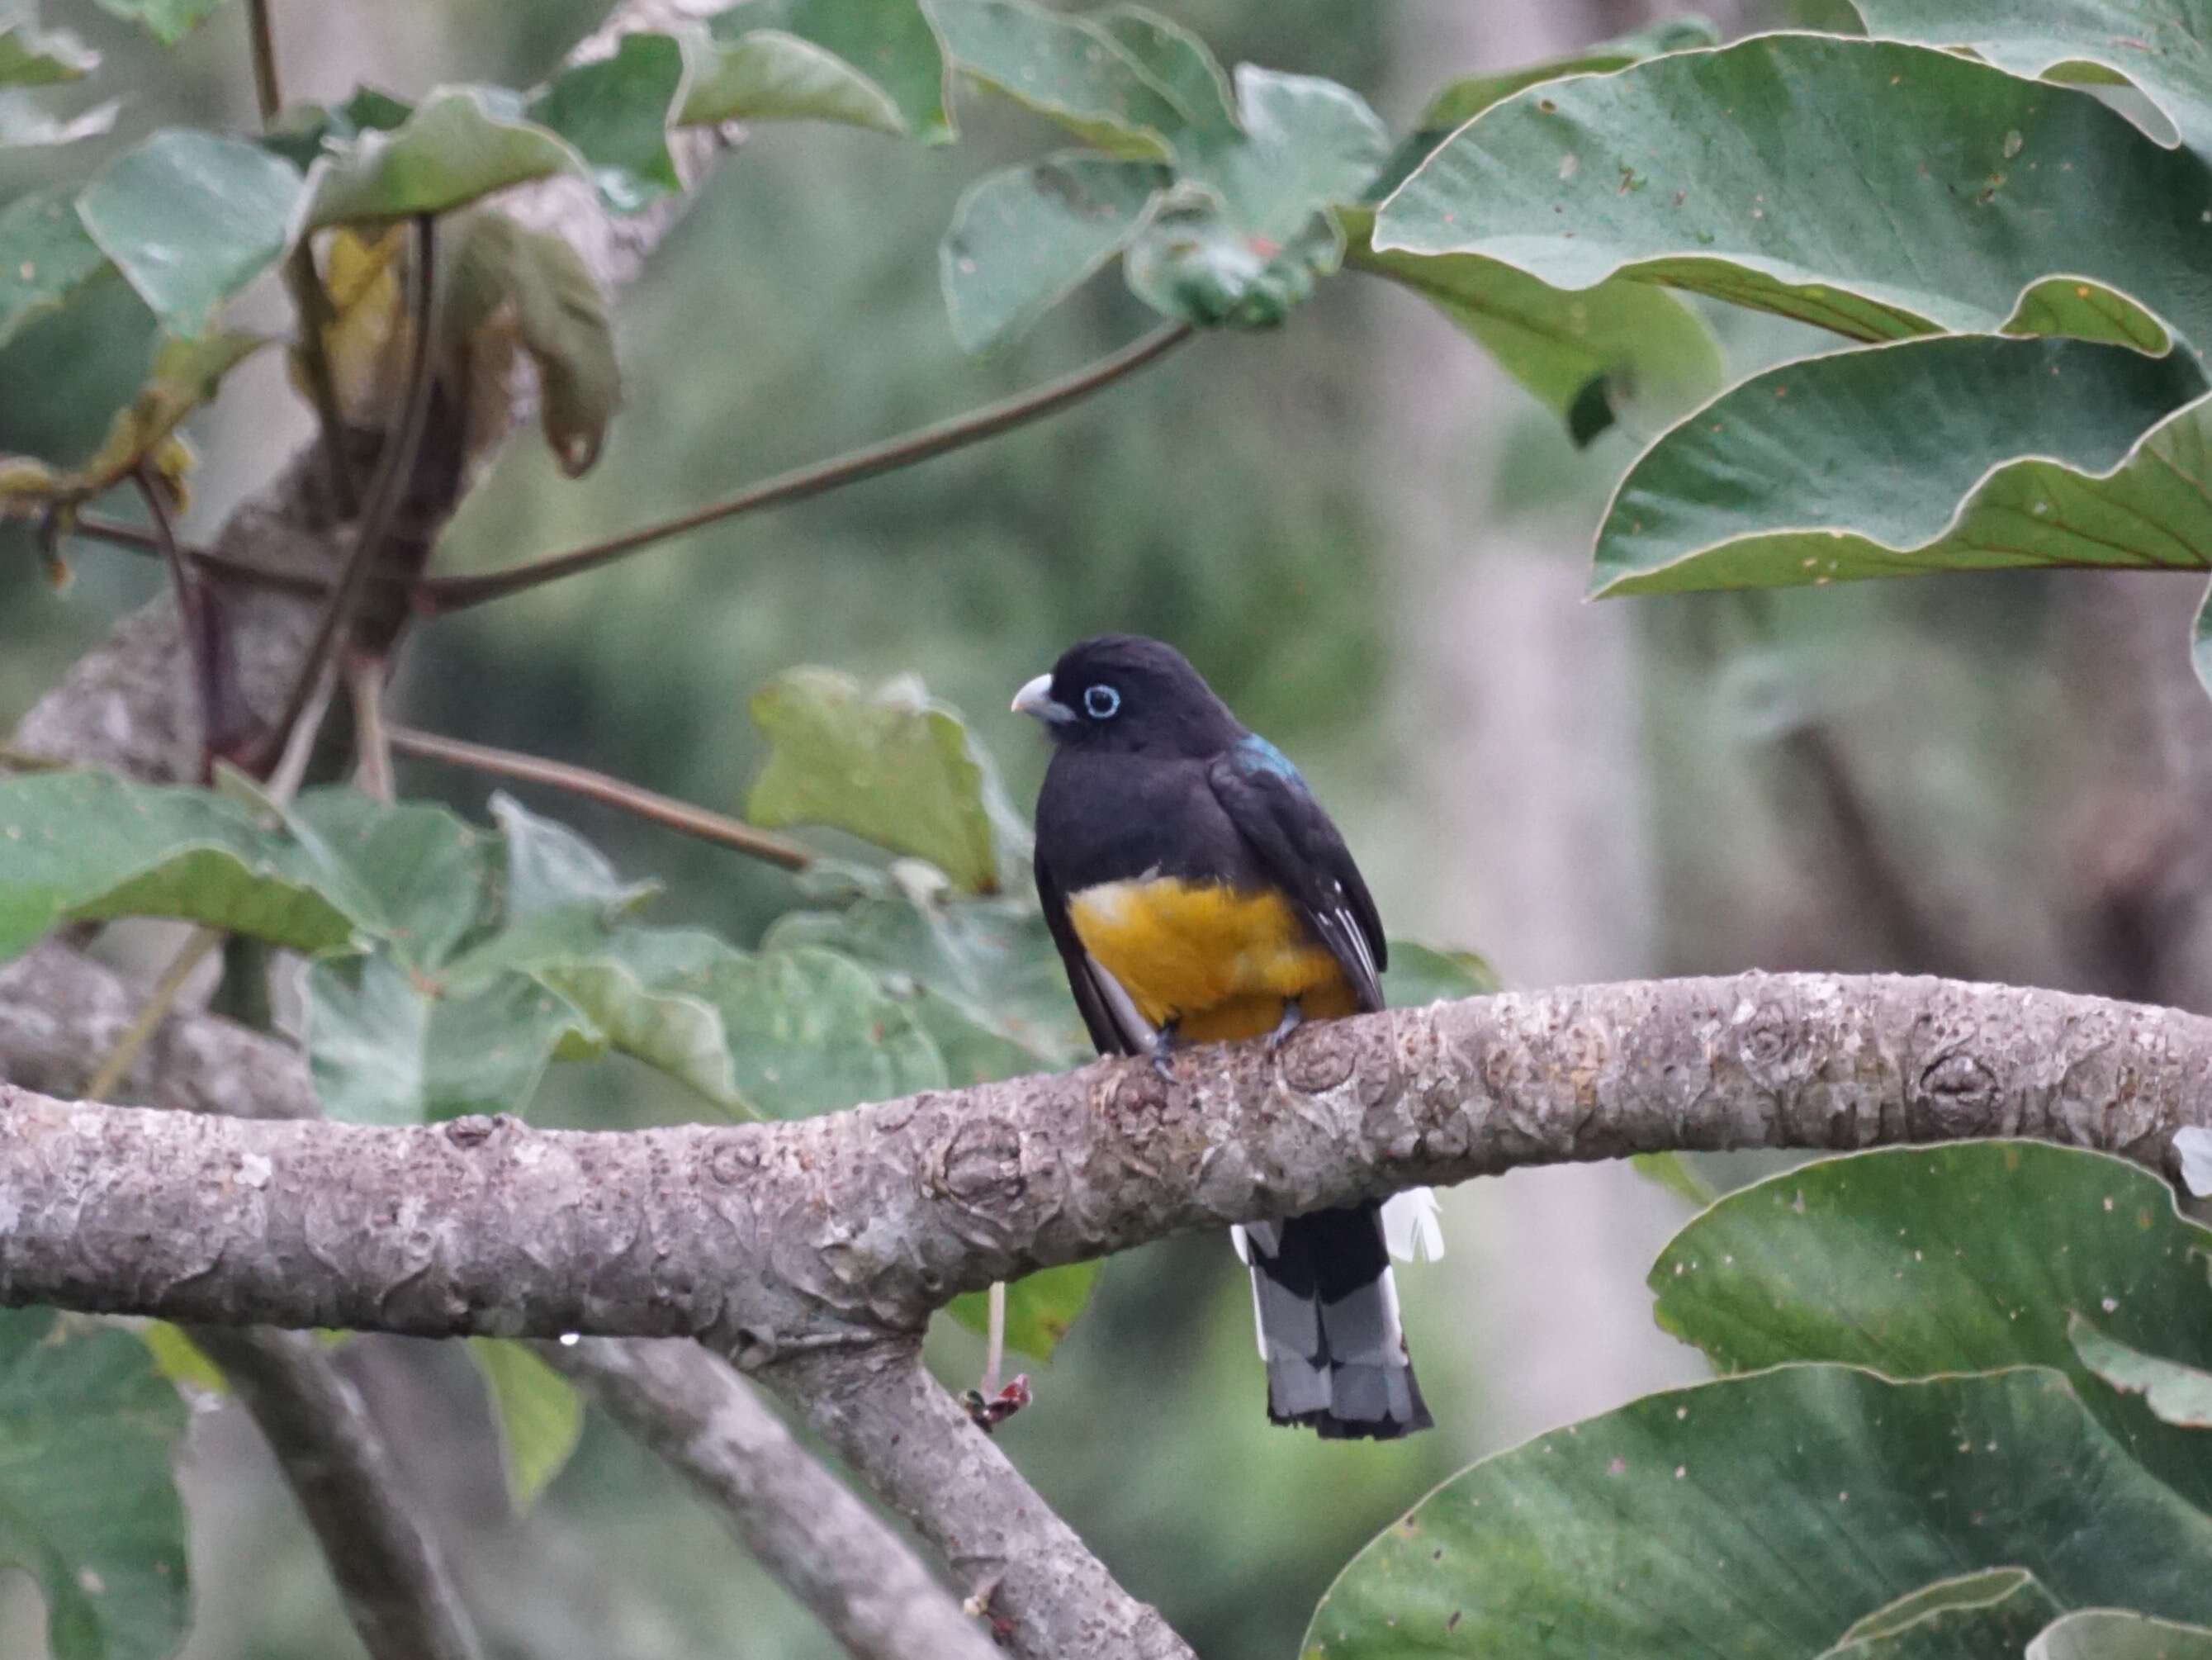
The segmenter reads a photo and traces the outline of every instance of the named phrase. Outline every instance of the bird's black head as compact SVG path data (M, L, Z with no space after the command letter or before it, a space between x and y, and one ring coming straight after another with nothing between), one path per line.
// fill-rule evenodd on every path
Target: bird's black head
M1103 635L1079 642L1063 654L1051 672L1027 683L1015 697L1013 709L1039 718L1057 745L1105 752L1157 754L1203 757L1220 753L1243 736L1244 729L1182 654L1160 642L1135 635Z

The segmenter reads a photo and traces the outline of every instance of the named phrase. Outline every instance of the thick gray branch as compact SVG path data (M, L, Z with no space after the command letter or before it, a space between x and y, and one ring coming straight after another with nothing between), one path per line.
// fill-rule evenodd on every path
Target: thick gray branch
M1500 996L1314 1025L1270 1059L1255 1049L1194 1052L1171 1090L1145 1065L1104 1061L1074 1073L905 1098L799 1122L603 1134L542 1131L504 1117L408 1128L217 1119L67 1103L0 1087L0 1300L222 1322L359 1327L418 1334L696 1335L745 1367L920 1330L929 1311L961 1291L1189 1229L1305 1210L1532 1164L1678 1148L1837 1147L2004 1134L2101 1147L2166 1169L2175 1128L2212 1121L2212 1019L2087 997L1922 978L1748 975Z
M881 1517L822 1468L731 1367L695 1343L584 1340L571 1345L541 1343L538 1351L714 1502L745 1547L859 1660L998 1660L999 1651ZM966 1578L968 1564L952 1558L954 1569ZM962 1420L956 1430L977 1441Z

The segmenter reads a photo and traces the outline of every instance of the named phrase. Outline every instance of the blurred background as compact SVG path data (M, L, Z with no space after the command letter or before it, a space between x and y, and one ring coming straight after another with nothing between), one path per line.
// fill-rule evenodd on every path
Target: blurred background
M649 556L422 630L404 662L398 709L412 725L586 763L676 794L734 809L758 758L744 704L762 680L795 663L826 663L871 680L909 669L969 714L1024 804L1044 754L1006 697L1078 635L1134 629L1179 643L1245 718L1293 753L1346 829L1395 933L1485 952L1512 986L1767 966L1960 973L2212 1006L2191 967L2200 879L2189 825L2212 781L2212 722L2179 649L2192 597L2155 578L2016 577L1583 605L1589 535L1644 433L1614 431L1586 452L1417 299L1346 278L1269 336L1209 338L1070 413L951 459L668 545ZM1439 1432L1389 1447L1323 1444L1267 1427L1243 1279L1223 1240L1179 1240L1121 1257L1003 1442L1048 1499L1211 1660L1289 1656L1328 1578L1371 1533L1468 1459L1702 1370L1652 1324L1642 1276L1687 1204L1624 1167L1525 1172L1446 1195L1447 1262L1401 1271L1407 1321ZM535 441L515 444L445 538L445 568L483 567L629 526L1030 383L1131 338L1150 318L1105 276L1009 352L971 361L956 349L937 289L937 240L965 183L1057 141L1009 104L968 98L961 143L933 150L824 126L761 131L726 162L622 307L629 404L595 472L568 483ZM599 1421L533 1514L510 1518L476 1374L450 1350L374 1339L345 1351L455 1555L471 1603L500 1657L814 1660L830 1646L647 1453ZM1155 0L1221 55L1343 80L1401 130L1443 78L1567 50L1678 9L1633 0ZM249 1422L218 1407L198 1421L184 1464L202 1609L189 1660L345 1660L359 1652L312 1545ZM410 95L441 80L538 78L606 9L603 0L380 0L276 9L289 95L336 99L361 80ZM0 351L0 448L66 459L89 450L145 362L144 313L117 282ZM0 202L177 120L251 125L241 17L226 9L172 55L84 2L44 8L108 55L101 83L139 88L112 138L57 151L0 153ZM157 567L87 544L57 593L20 536L0 530L0 730L158 579ZM530 798L669 889L653 915L752 939L797 897L783 876L561 797ZM186 529L203 535L307 432L273 355L248 366L191 431L204 459ZM601 1123L618 1088L635 1123L684 1110L623 1072L566 1068L549 1092L549 1121ZM1736 373L1822 344L1809 331L1734 313L1715 319ZM1717 9L1729 30L1837 21L1832 5L1753 0ZM483 814L478 780L404 763L403 790ZM34 1599L10 1584L0 1653L43 1654ZM980 1346L954 1329L933 1339L947 1380L971 1381Z

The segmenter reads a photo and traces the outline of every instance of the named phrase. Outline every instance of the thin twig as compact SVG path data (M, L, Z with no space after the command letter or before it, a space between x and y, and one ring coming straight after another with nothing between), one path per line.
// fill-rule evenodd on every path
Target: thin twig
M185 560L207 572L264 587L311 597L326 596L332 587L329 580L318 575L284 570L198 547L179 544ZM153 531L99 514L78 514L70 521L72 533L108 542L137 553L161 554L161 539ZM410 579L405 573L380 571L372 573L371 582L404 583Z
M132 472L132 480L153 524L155 535L169 572L191 670L200 724L199 782L211 783L217 745L225 739L220 664L216 658L222 648L207 607L213 602L179 545L168 507L148 465L143 462Z
M221 946L226 935L222 930L201 927L194 930L163 972L131 1024L86 1086L86 1099L99 1101L107 1100L128 1076L148 1043L181 994L187 981L207 956Z
M288 743L336 652L343 648L370 569L386 540L408 489L427 421L433 387L431 339L434 286L434 218L417 216L412 337L406 385L398 420L387 432L362 513L354 544L271 737L274 743Z
M350 652L346 658L346 678L355 724L356 786L371 800L389 804L395 798L388 727L383 718L382 698L385 689L386 665L382 657Z
M1191 325L1178 324L1158 329L1106 358L1024 393L863 449L770 478L736 495L674 518L562 553L495 572L427 580L417 590L422 606L431 616L466 609L606 565L653 544L742 514L805 498L934 458L1036 421L1101 390L1155 361L1193 336Z
M558 789L610 806L662 826L720 845L794 872L809 868L816 856L808 848L735 819L580 766L387 724L383 734L392 751Z
M311 234L302 234L286 260L283 277L299 319L298 358L319 424L319 444L338 516L352 520L359 507L344 450L344 431L325 346L325 331L332 318L330 303L314 263ZM264 130L274 125L282 111L282 96L270 0L248 0L246 8L254 82L261 124Z

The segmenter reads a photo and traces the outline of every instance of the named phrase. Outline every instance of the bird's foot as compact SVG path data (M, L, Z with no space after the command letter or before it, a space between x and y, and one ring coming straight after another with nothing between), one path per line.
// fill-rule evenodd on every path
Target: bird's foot
M1030 1403L1033 1395L1026 1373L1018 1375L988 1398L981 1390L970 1389L965 1393L963 1402L972 1421L988 1435L994 1432L997 1426Z
M1170 1085L1176 1081L1172 1066L1172 1057L1176 1046L1176 1020L1170 1019L1163 1025L1153 1036L1150 1049L1151 1064L1157 1073Z
M1303 1024L1304 1020L1300 999L1294 997L1285 1000L1281 1018L1265 1040L1265 1051L1271 1056L1276 1054L1294 1031Z

